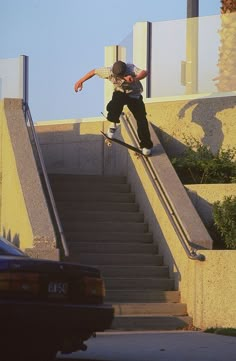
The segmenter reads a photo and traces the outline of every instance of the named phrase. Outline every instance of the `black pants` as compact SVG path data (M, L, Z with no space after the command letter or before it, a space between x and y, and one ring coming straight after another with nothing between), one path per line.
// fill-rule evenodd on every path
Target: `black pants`
M107 119L114 123L119 123L120 121L119 119L123 109L124 105L127 105L129 109L132 113L137 123L137 130L140 141L140 148L152 148L153 144L151 140L150 134L148 126L148 122L146 116L146 111L142 96L140 95L139 99L129 97L128 94L119 91L115 91L113 94L112 99L107 105L107 112L108 110Z

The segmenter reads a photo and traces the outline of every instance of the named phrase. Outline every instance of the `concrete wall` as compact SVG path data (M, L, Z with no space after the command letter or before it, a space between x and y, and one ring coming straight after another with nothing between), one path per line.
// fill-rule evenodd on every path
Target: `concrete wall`
M236 124L235 120L236 104L236 97L232 96L222 97L213 97L193 99L185 97L185 99L177 98L174 100L160 100L150 99L146 101L147 117L157 128L158 133L168 155L176 155L182 153L185 148L186 140L193 138L208 146L215 153L221 148L236 147Z
M181 297L182 302L187 302L188 312L193 318L193 322L195 326L203 329L211 327L236 327L236 290L235 286L236 274L235 262L236 262L236 251L202 251L206 258L205 262L196 262L186 259L176 244L172 244L172 253L175 260L176 266L179 272Z
M0 208L0 233L11 241L18 245L22 249L28 249L29 253L36 257L41 256L45 258L58 258L59 254L56 248L56 240L47 205L42 188L31 146L22 108L22 101L19 99L6 99L0 102L1 163L0 168L1 181L0 188L1 199Z
M217 201L223 201L225 197L232 196L236 196L236 183L232 184L199 184L187 185L185 186L192 201L195 207L200 215L202 219L204 219L205 223L210 225L213 221L212 210L213 204Z
M127 154L126 150L115 145L109 148L104 144L104 139L100 131L106 132L109 123L102 118L95 118L91 121L75 120L71 119L55 122L39 122L35 124L36 131L39 138L47 169L49 173L59 173L82 174L90 175L92 174L105 175L114 174L125 175L126 169L122 164L127 164Z

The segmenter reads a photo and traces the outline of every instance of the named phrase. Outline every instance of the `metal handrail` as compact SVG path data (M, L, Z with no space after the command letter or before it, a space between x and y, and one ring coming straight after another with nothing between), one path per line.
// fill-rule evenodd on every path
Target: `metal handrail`
M204 261L206 257L202 254L199 254L195 248L189 246L190 242L189 243L188 237L186 231L182 225L169 199L168 195L165 190L160 181L157 173L152 165L151 161L146 157L142 157L142 161L145 168L149 175L152 182L158 193L159 197L174 228L182 245L185 252L189 259L193 260ZM134 127L129 118L126 114L122 114L121 118L125 127L128 132L130 137L135 145L136 147L139 143L137 133Z
M69 252L64 234L57 210L57 209L52 191L45 164L41 149L36 132L34 126L33 120L31 114L28 104L29 103L23 103L24 112L27 125L29 125L32 132L33 138L35 144L38 157L42 171L47 191L49 196L50 204L52 208L54 219L55 217L56 224L60 237L65 256L69 256Z

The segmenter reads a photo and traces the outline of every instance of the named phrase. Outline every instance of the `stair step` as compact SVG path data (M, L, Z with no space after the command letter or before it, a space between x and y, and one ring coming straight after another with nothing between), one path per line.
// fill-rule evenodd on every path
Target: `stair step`
M51 184L54 193L57 193L62 191L69 192L76 192L80 193L84 192L89 193L94 193L98 192L105 193L109 192L120 193L126 193L130 192L130 185L128 184L104 183L95 183L91 184L90 182L86 183L87 182L73 182L75 181L62 182L52 181Z
M111 329L128 331L135 330L135 331L140 330L176 330L183 329L192 325L192 320L189 316L184 316L150 315L139 315L137 316L133 315L119 316L115 317L111 326Z
M87 201L85 202L91 201L96 202L100 201L107 202L117 202L121 203L126 202L134 202L135 200L135 195L132 193L121 193L107 192L103 193L97 192L79 192L81 191L73 192L68 192L63 189L61 192L54 192L54 197L56 201L60 201L64 200L69 201Z
M60 214L62 222L70 220L70 221L97 222L106 221L108 220L114 222L142 222L144 221L144 217L142 213L136 212L124 212L106 211L93 211L95 210L87 211L80 211L72 209L65 208L60 210Z
M137 277L133 278L104 278L106 290L118 289L123 288L121 289L134 290L138 290L142 289L145 293L146 288L147 289L164 290L174 290L174 281L173 279L165 278L157 278L159 277L151 278L139 278Z
M148 231L148 227L147 224L143 223L131 223L127 222L126 221L125 226L123 222L94 222L96 223L90 222L77 222L69 221L70 220L63 222L63 229L66 231L80 231L85 232L87 229L92 230L96 233L97 232L119 232L121 233L126 232L134 233L132 232L139 233L143 233Z
M106 290L106 302L115 303L143 303L164 302L179 303L180 299L180 295L179 291L174 291L152 290L154 289L148 290L133 290L119 289L114 290Z
M187 314L187 308L186 304L178 303L173 303L162 302L158 303L120 303L114 304L112 305L115 311L115 316L123 315L163 315L186 316Z
M97 202L85 200L86 201L82 201L80 200L79 202L71 200L72 201L65 201L67 200L61 201L57 200L56 203L59 212L69 210L72 212L81 211L95 211L122 212L126 213L127 212L136 212L140 209L136 203L116 202L115 203L109 202L105 202L101 201Z
M169 270L168 266L150 266L148 265L140 267L139 265L137 266L125 266L123 265L122 267L118 266L108 265L104 265L96 266L95 264L95 267L99 268L103 277L105 278L108 277L128 277L126 278L135 277L168 277L169 275Z
M153 242L153 238L152 233L137 233L131 232L133 233L123 232L100 232L82 231L80 230L79 232L68 230L65 234L67 242L78 242L82 241L87 242L96 242L100 241L115 242L134 242L151 243Z
M122 242L122 243L94 242L68 242L69 250L74 253L97 253L97 254L101 253L105 254L106 253L115 254L113 253L126 254L134 253L149 254L157 254L157 248L154 244L136 243L126 243Z
M59 192L54 194L55 200L58 201L64 200L69 201L87 201L85 202L91 201L96 202L100 201L113 202L129 202L133 202L135 201L135 197L133 193L97 193L93 192L89 193L73 192L73 193L62 191L64 192Z
M131 254L127 255L123 254L99 254L81 253L78 255L73 254L68 258L72 261L78 262L82 264L93 265L130 265L138 265L141 267L144 265L162 265L163 261L163 257L159 255L153 255Z
M90 182L91 184L104 183L118 183L122 184L123 183L127 183L127 180L125 176L112 176L92 175L87 175L67 174L62 174L50 173L52 174L48 174L50 181L53 182L57 181L58 182L62 182L64 185L66 182L70 182L72 181L78 183L86 183L86 184Z

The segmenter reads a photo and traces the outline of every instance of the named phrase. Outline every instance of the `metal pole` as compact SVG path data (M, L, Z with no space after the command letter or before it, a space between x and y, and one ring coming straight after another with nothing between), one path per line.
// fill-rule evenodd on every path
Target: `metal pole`
M187 26L186 33L187 31L186 40L186 72L185 76L186 82L186 94L194 94L198 93L198 26L199 4L199 0L187 0Z
M22 55L21 54L19 64L20 64L19 83L19 88L20 86L19 93L20 91L20 96L23 100L23 104L24 103L28 104L28 96L29 78L29 61L28 56Z
M199 0L187 0L187 18L198 17L199 15Z

